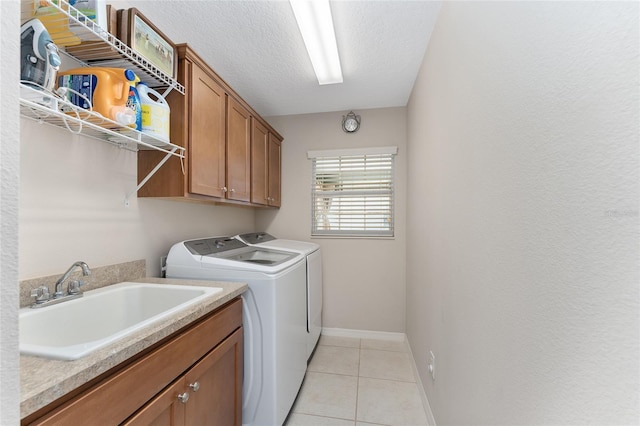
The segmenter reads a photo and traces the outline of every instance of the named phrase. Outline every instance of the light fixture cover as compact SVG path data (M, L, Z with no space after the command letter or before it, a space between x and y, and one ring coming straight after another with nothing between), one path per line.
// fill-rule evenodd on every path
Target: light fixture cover
M313 67L320 85L342 83L343 79L331 11L329 0L290 0L291 5Z

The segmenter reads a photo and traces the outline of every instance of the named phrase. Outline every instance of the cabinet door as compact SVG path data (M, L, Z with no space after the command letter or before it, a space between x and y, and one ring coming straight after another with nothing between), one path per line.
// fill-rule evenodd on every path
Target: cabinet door
M256 119L252 119L252 129L251 160L251 202L257 204L268 205L268 184L269 180L268 173L268 164L269 134L267 128Z
M192 84L190 90L191 101L189 107L189 113L190 121L188 155L189 161L189 192L197 194L225 198L225 183L225 116L226 94L220 85L219 85L199 67L194 64L192 68Z
M243 336L243 329L239 328L186 373L185 378L190 397L186 405L185 425L241 425L242 421Z
M248 111L233 99L229 96L228 101L227 114L227 185L228 189L227 198L240 201L249 201L250 197L250 156L251 144L250 133L251 129L250 124L250 115Z
M269 174L268 195L269 205L272 206L280 207L281 203L281 140L277 139L271 132L269 135L269 150L268 161L269 167L268 176Z
M121 425L126 426L180 426L184 425L186 404L188 400L183 402L178 396L182 396L186 386L183 377L167 388Z

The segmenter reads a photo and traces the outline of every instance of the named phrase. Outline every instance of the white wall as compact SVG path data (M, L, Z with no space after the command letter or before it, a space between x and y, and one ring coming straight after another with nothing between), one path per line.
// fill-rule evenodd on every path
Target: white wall
M639 212L639 11L637 2L444 2L408 106L408 186L407 333L437 424L637 424L639 420ZM436 354L436 379L433 383L426 370L429 349Z
M0 61L2 68L0 75L0 148L0 288L1 295L0 300L0 425L19 424L19 405L15 402L19 391L18 322L18 225L19 141L18 88L15 83L19 78L19 39L15 36L19 31L19 3L15 1L0 1Z
M172 244L183 239L233 234L253 230L255 217L254 209L139 198L132 196L129 207L124 207L125 196L135 188L137 183L137 167L136 154L105 143L74 135L63 129L37 124L27 119L22 119L20 223L20 279L24 279L63 272L76 260L84 260L91 266L100 266L146 258L148 276L159 276L160 256L165 255Z
M395 332L404 332L405 288L405 248L406 160L406 108L387 108L354 111L362 117L361 129L353 134L347 134L341 130L341 117L349 111L328 113L270 117L269 122L284 136L282 166L282 208L278 211L259 211L256 218L257 229L267 231L281 238L310 240L311 222L311 162L307 158L307 150L377 146L399 146L396 161L396 196L395 221L396 235L394 240L344 239L316 238L312 241L321 245L323 252L324 292L323 327Z

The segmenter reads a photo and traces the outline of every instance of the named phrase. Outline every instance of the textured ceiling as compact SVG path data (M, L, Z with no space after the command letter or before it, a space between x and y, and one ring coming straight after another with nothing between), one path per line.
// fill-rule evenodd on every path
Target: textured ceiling
M440 1L332 1L331 6L344 79L342 84L319 86L288 1L169 1L129 0L109 2L118 8L136 7L176 44L186 42L260 114L266 116L363 109L406 105L440 7Z

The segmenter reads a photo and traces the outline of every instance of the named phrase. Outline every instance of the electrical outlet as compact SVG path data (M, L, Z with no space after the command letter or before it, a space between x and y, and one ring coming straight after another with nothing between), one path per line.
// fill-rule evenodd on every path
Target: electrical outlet
M432 350L429 353L429 361L428 370L431 375L433 381L434 380L435 382L435 356Z

